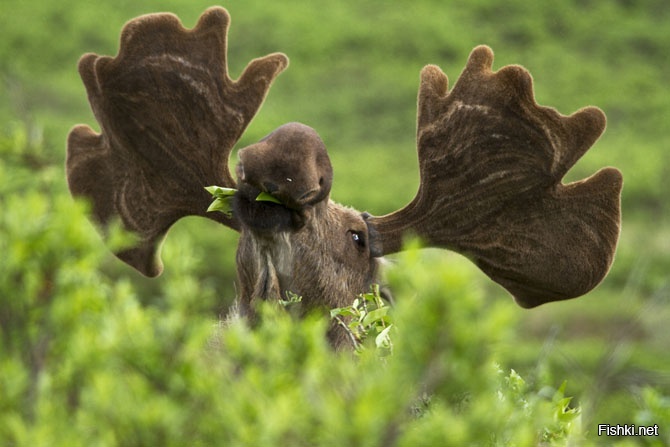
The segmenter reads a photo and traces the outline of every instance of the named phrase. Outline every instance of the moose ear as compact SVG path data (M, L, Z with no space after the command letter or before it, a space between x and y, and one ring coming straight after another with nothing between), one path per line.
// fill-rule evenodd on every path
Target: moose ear
M368 242L370 254L371 257L376 258L384 256L382 239L381 239L380 235L375 226L370 223L370 218L372 218L372 215L366 212L361 213L361 215L366 224L368 235Z
M214 7L203 13L194 29L187 31L173 14L155 14L139 17L129 22L122 31L119 53L115 58L86 54L80 60L79 71L87 91L90 104L102 130L100 135L84 124L74 127L68 138L66 169L70 193L92 202L93 218L104 232L111 222L118 219L138 239L134 247L115 254L148 277L161 274L160 245L171 225L182 217L190 215L205 216L234 229L240 228L236 220L221 213L206 213L211 197L203 188L212 185L234 187L235 183L228 169L228 161L231 150L261 105L272 81L289 64L284 54L273 54L250 62L238 80L232 81L228 76L226 51L229 16L224 8Z
M620 229L620 197L623 177L617 169L606 167L587 179L568 184L561 183L563 176L594 143L605 129L605 114L595 107L587 107L567 117L534 101L531 75L521 66L508 66L492 72L493 52L486 46L474 48L457 84L449 92L447 78L437 66L428 66L422 70L418 101L418 151L421 183L416 198L404 208L388 215L369 219L370 224L378 229L385 254L401 250L403 235L414 234L433 246L451 249L468 256L490 277L508 290L522 307L533 307L547 302L577 297L590 291L605 277L613 260Z

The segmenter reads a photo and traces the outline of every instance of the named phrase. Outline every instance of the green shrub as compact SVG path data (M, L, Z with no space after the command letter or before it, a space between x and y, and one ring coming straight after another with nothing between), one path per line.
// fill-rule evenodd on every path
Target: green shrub
M511 445L567 445L596 440L594 427L581 427L581 411L566 395L566 384L554 383L550 373L524 378L513 369L507 356L521 315L511 303L488 296L473 265L458 256L410 246L386 272L397 306L388 308L375 290L345 308L332 311L350 328L359 348L354 352L332 352L325 340L328 318L318 314L299 321L281 305L261 305L261 323L252 329L243 320L218 321L212 310L220 299L210 283L200 281L200 267L192 253L195 242L183 235L174 239L166 255L172 271L157 282L151 297L123 276L110 275L105 265L111 257L85 216L85 207L71 200L61 182L62 170L46 159L40 142L20 125L10 135L0 136L0 375L0 446L280 445ZM619 444L660 446L669 441L670 403L663 391L648 386L636 392L640 406L627 413L637 425L659 424L661 438L622 438ZM107 236L112 246L126 242L120 231Z
M514 317L504 306L487 304L470 271L455 257L446 261L430 252L408 251L388 274L399 304L392 311L393 326L387 333L393 341L393 354L373 348L375 337L368 337L358 355L330 350L324 336L329 321L319 314L300 321L277 305L262 305L260 325L252 329L241 320L217 322L202 304L202 295L208 294L186 268L162 285L163 304L144 304L129 281L112 281L100 267L106 254L82 209L62 191L43 193L54 185L44 171L33 171L31 188L3 192L0 243L3 253L0 275L0 442L4 446L220 445L457 445L465 442L483 445L519 445L555 441L560 445L579 433L579 411L571 408L561 389L547 393L527 385L517 373L502 370L494 354L495 345L505 338ZM2 185L17 185L20 168L1 163ZM360 328L364 332L376 327L374 323ZM366 322L378 323L385 319L373 317Z

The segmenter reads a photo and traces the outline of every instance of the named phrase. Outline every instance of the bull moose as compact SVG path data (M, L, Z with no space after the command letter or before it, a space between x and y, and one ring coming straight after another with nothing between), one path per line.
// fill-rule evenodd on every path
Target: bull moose
M203 13L194 29L185 29L175 15L162 13L139 17L124 25L117 57L85 54L78 64L92 110L101 128L99 135L86 125L75 126L68 136L66 170L71 194L91 201L93 218L103 230L116 218L137 237L135 245L115 255L148 277L161 274L160 246L170 227L183 216L200 215L241 233L236 257L240 312L250 316L255 300L277 300L289 292L302 296L304 308L345 306L376 282L380 257L402 250L405 235L418 235L427 245L462 252L493 280L505 288L524 309L585 294L603 279L612 263L620 229L621 172L614 168L604 168L585 180L564 184L560 180L602 134L607 121L602 110L589 106L567 116L535 102L531 76L522 66L507 66L492 72L493 52L486 45L474 48L456 84L449 90L447 77L437 66L428 65L421 71L418 98L417 143L421 185L411 203L385 216L371 216L330 200L333 172L326 148L316 131L300 122L283 125L256 143L240 150L234 178L228 167L230 153L263 102L271 83L288 65L287 57L279 52L251 61L236 82L229 77L227 67L227 31L230 20L227 10L216 6ZM212 184L235 189L231 214L206 212L212 198L204 188ZM336 347L348 342L334 324L329 336ZM272 202L255 200L262 192L275 198Z

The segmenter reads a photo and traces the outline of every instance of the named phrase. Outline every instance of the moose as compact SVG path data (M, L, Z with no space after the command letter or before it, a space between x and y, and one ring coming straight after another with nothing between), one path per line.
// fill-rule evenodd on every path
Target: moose
M117 57L84 54L77 66L101 133L77 124L68 135L66 172L71 195L89 200L92 217L103 233L115 219L136 236L134 245L114 254L143 274L153 278L163 271L159 249L169 229L180 218L191 215L204 216L240 233L236 257L240 313L252 317L256 300L279 300L289 292L302 297L305 309L346 306L377 281L380 258L403 249L403 239L412 234L428 245L456 251L470 258L485 274L508 291L524 309L584 295L601 282L612 264L620 230L621 173L616 168L606 167L584 180L563 185L562 178L603 133L607 121L601 109L588 106L568 116L536 103L530 73L521 66L507 66L492 72L493 51L484 45L473 49L457 82L450 90L447 77L437 66L428 65L421 70L418 97L417 146L421 184L413 201L389 215L375 216L339 204L329 199L334 172L324 143L315 130L301 123L286 123L255 144L239 150L234 179L227 165L231 151L260 107L273 81L289 64L286 55L277 52L251 61L237 80L230 79L227 67L227 34L230 18L225 8L213 7L204 12L193 29L185 29L176 16L166 13L144 15L128 22L122 30ZM206 212L212 198L204 188L212 184L234 189L231 214ZM334 323L328 336L335 347L349 343ZM255 200L262 193L271 195L274 201Z

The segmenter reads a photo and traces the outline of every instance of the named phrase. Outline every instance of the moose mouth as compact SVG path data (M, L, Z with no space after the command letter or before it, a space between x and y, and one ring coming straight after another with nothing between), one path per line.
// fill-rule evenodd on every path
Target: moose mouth
M280 203L268 200L259 200L260 195L269 193L245 182L240 182L238 190L233 197L232 204L234 214L241 222L245 226L257 232L298 231L306 224L305 206L288 204L280 197L270 194L274 198Z

